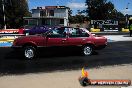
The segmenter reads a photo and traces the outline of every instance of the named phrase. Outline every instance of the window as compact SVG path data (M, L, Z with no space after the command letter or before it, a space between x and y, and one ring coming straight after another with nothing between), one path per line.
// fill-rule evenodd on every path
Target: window
M67 29L61 28L57 28L59 29L55 29L51 30L50 34L49 32L49 37L54 38L61 38L66 37Z
M85 30L81 29L79 29L80 31L80 37L89 37L89 35Z
M64 19L60 19L60 24L64 24Z
M30 22L27 24L32 25L37 25L37 20L35 19L31 19L27 22Z
M86 31L78 28L70 28L69 32L70 32L69 38L70 37L89 37L88 33L86 32L84 32Z
M41 16L46 16L46 11L44 10L42 11L40 11L40 16L43 17Z
M53 16L54 16L54 10L50 10L50 14L48 15Z
M28 25L28 20L24 20L24 24L27 25Z

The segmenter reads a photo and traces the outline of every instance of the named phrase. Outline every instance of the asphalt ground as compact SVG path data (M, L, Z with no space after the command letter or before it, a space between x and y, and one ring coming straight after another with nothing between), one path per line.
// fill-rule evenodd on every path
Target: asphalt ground
M61 71L67 71L80 69L85 66L87 68L99 68L102 66L108 66L119 65L128 64L132 64L132 41L128 40L129 41L119 41L109 42L107 47L105 49L94 52L94 54L90 56L81 56L79 52L75 50L72 51L72 50L67 51L63 50L62 51L56 50L54 51L40 52L38 57L34 60L24 60L21 53L13 51L10 47L6 48L2 47L0 49L0 75L9 75L13 74L17 75L21 74L34 73L48 72ZM127 35L125 37L132 38ZM125 35L121 36L124 37L124 36ZM112 38L113 40L113 37Z

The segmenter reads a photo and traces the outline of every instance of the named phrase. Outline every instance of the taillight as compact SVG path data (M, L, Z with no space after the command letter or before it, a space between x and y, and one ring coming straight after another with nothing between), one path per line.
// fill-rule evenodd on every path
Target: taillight
M13 45L17 45L17 39L15 39L13 43Z

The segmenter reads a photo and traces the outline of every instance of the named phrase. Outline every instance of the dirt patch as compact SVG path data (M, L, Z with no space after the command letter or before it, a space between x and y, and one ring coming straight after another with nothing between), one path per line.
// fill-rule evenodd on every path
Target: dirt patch
M78 79L81 74L81 69L77 70L65 71L59 71L48 73L39 73L29 74L21 75L17 75L1 76L0 79L0 88L81 88L83 87L79 84ZM116 65L114 66L104 66L99 68L87 69L86 69L89 73L89 78L92 79L128 79L132 80L132 65L122 65L118 66ZM89 88L107 88L102 86L101 87L97 86L94 86L90 87L86 87ZM110 88L121 88L118 86L107 87Z

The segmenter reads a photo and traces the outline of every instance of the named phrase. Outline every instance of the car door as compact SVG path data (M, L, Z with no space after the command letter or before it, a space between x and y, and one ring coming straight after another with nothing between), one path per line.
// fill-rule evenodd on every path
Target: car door
M87 41L89 36L88 33L87 33L81 29L77 28L69 28L69 32L68 45L71 46L77 46L85 44Z
M67 35L67 30L64 28L56 28L58 29L54 29L49 32L47 36L47 44L48 48L50 46L66 46L67 44L67 37L66 33Z

